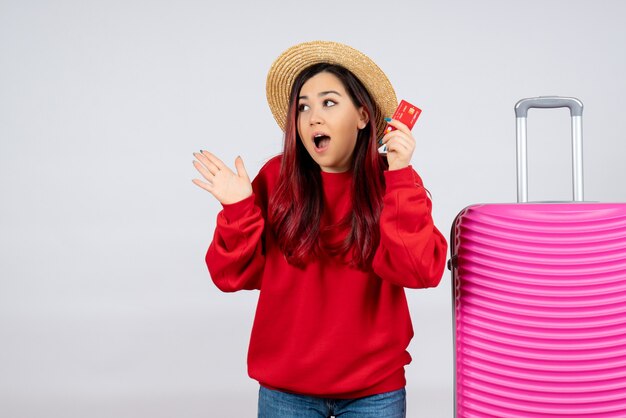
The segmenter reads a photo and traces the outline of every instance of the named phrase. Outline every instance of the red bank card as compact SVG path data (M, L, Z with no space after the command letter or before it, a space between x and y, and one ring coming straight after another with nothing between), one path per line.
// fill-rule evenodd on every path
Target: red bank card
M409 103L402 99L399 105L392 117L392 118L401 122L408 126L409 129L412 129L421 113L421 109ZM396 128L388 124L383 134L396 130Z
M407 125L408 129L412 129L421 113L421 109L409 103L404 100L401 100L400 104L391 118L397 120ZM398 129L390 125L387 125L382 135L384 135L392 131ZM387 148L386 143L379 148L379 152L382 154L387 154Z

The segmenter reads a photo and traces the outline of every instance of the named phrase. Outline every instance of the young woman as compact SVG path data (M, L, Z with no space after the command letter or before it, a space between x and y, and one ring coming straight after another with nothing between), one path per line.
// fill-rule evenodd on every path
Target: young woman
M235 173L209 151L196 152L193 164L206 181L192 180L220 201L224 209L218 214L215 235L205 257L213 282L224 292L258 288L260 292L248 353L248 374L260 382L259 417L406 417L404 366L412 360L406 349L413 334L404 288L436 287L442 276L447 252L446 240L433 224L430 201L421 179L409 164L416 144L410 130L399 121L386 119L397 129L383 136L386 116L390 116L398 105L395 93L385 74L364 54L340 43L315 41L288 48L273 64L267 78L268 104L285 135L283 153L267 162L251 183L240 156L235 160ZM377 150L381 142L388 146L388 156L382 157Z

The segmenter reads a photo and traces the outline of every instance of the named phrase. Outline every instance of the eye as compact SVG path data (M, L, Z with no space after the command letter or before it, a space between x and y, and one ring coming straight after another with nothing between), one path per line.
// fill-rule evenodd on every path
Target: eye
M309 106L305 104L299 104L298 107L298 111L301 112L308 110Z
M332 107L332 106L336 105L336 102L332 100L328 99L327 99L323 101L324 105L324 106L328 107Z

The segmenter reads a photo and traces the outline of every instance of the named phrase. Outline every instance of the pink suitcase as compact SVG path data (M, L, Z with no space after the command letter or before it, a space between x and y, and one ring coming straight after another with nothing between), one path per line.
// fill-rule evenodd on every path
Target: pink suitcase
M515 105L517 123L518 203L472 205L461 211L452 225L450 270L452 270L455 350L455 416L476 418L573 417L626 417L626 204L592 203L583 201L582 172L582 103L574 98L542 97L522 100ZM574 202L558 203L527 203L526 143L526 120L528 108L548 108L569 107L572 117L574 184Z

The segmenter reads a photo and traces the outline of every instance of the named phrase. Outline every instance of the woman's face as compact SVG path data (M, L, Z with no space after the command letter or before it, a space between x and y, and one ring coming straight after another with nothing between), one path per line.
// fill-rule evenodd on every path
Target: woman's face
M321 72L312 77L303 84L298 98L297 131L306 149L313 159L320 167L323 172L346 172L351 166L352 156L356 143L358 130L367 126L368 116L363 107L357 108L353 103L348 93L339 78L333 74L326 72Z

